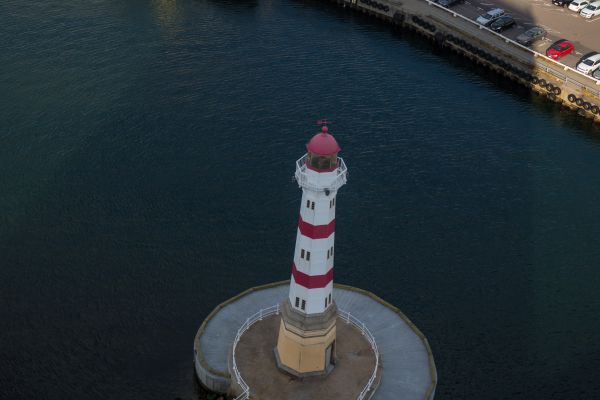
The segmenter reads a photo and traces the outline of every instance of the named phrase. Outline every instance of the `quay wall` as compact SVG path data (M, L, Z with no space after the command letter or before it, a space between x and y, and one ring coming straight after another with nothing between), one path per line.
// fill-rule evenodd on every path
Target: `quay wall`
M411 30L433 41L436 45L466 57L476 64L490 69L543 96L549 101L558 103L577 112L578 115L600 123L600 81L579 72L515 42L449 9L442 7L430 0L330 0L345 8L350 8L383 20L398 28Z

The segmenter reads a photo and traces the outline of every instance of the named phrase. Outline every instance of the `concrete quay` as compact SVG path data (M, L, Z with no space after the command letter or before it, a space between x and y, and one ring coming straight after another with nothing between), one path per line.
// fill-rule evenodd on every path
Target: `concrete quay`
M330 0L345 8L350 8L375 17L387 22L398 28L411 30L433 41L438 46L461 55L471 60L474 64L494 71L514 81L543 96L549 101L555 102L575 111L579 116L591 119L595 122L600 122L600 81L578 72L574 68L551 59L536 50L518 44L508 37L481 26L467 16L461 14L459 8L445 8L430 0ZM488 5L489 9L495 5Z
M379 356L379 366L373 388L368 391L364 399L385 400L395 398L410 400L433 400L437 383L437 372L429 344L424 336L401 311L369 292L349 286L334 284L333 297L339 309L344 310L363 323L375 340ZM280 389L277 398L286 399L303 399L304 393L329 393L318 398L357 398L357 394L373 372L373 352L356 325L348 324L344 318L337 321L340 334L337 351L339 362L328 377L313 377L302 380L295 380L279 370L265 367L262 381L255 362L265 363L274 362L273 352L269 350L274 344L279 316L271 314L242 333L236 347L236 367L248 385L250 398L273 398L269 388L269 381ZM288 296L289 281L282 281L250 289L230 299L216 307L203 322L194 339L194 362L197 376L202 385L214 392L227 394L233 396L243 394L232 366L232 350L238 331L247 321L250 316L262 309L267 309L279 303ZM339 386L351 375L359 381L345 388ZM327 384L334 385L335 391L327 390ZM272 325L273 330L268 334L263 331Z

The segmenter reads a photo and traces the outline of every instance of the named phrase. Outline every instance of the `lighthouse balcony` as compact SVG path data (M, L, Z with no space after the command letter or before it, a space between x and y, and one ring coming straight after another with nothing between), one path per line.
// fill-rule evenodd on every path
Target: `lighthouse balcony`
M347 168L343 159L339 157L337 159L337 167L333 170L329 172L317 172L308 168L306 162L308 154L305 154L304 156L297 160L296 165L295 179L300 187L319 192L323 192L336 191L347 182Z

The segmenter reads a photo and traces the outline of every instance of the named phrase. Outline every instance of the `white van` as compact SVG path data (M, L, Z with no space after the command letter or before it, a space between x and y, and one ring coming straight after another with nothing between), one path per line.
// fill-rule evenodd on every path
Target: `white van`
M596 1L589 4L582 10L581 9L580 15L585 18L589 19L594 17L600 15L600 1Z
M484 26L488 26L497 19L504 15L505 13L506 12L502 9L498 8L491 10L484 14L479 16L476 20L476 22Z
M585 8L589 3L589 1L585 0L575 0L573 1L572 1L568 8L573 11L578 12Z

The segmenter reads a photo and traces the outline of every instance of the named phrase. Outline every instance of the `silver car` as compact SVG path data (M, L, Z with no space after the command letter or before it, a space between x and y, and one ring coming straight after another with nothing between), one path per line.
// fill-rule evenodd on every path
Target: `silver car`
M484 26L488 26L493 22L505 14L504 10L500 8L495 8L482 15L479 16L476 20L476 22Z

